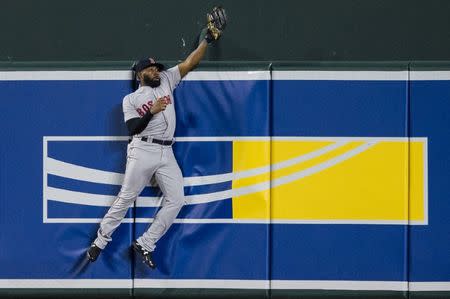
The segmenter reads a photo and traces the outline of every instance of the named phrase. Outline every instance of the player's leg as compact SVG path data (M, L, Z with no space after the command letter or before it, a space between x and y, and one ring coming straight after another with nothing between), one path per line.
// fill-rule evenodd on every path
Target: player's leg
M156 167L157 163L152 154L137 147L131 147L128 152L125 175L122 187L116 199L100 223L100 227L97 233L97 238L93 243L101 249L103 249L112 240L111 236L120 224L127 212L129 208L140 194L152 175Z
M183 178L182 174L171 148L166 148L164 151L163 162L162 166L156 170L155 175L156 180L164 195L164 199L162 208L158 212L152 224L149 228L137 241L143 248L150 252L154 251L156 242L160 239L169 228L176 218L179 212L185 203Z

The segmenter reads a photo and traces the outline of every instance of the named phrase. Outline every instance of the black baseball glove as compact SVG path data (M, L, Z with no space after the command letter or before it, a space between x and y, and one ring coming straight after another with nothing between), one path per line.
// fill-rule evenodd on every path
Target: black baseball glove
M224 8L219 6L215 6L211 12L207 14L207 25L206 29L205 40L210 43L219 39L223 32L227 24L227 16Z

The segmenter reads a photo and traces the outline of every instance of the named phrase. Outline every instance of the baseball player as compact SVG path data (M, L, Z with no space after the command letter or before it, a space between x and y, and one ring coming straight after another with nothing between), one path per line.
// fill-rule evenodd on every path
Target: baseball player
M132 248L141 255L145 264L154 269L156 265L152 257L152 253L155 249L157 241L164 235L176 218L179 212L185 203L182 173L175 158L171 147L174 142L175 120L174 98L173 92L182 78L196 66L204 56L208 44L218 39L226 25L226 15L224 9L216 6L207 16L209 25L203 31L205 36L196 49L182 62L174 67L166 70L165 66L150 58L141 60L134 65L133 69L140 83L140 87L134 92L125 96L123 100L123 110L125 122L131 137L127 149L127 161L124 179L120 192L101 222L97 233L97 237L87 251L87 256L90 261L94 262L105 247L112 240L111 236L120 224L130 207L153 176L164 194L164 201L153 222L146 232L136 240L132 242Z

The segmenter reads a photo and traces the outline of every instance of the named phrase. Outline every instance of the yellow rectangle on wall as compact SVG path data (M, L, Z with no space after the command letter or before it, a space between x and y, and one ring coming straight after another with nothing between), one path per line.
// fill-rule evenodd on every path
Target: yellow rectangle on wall
M335 140L318 139L306 140L238 141L233 141L233 172L242 174L233 180L233 189L244 190L243 195L233 197L233 219L263 219L277 221L353 222L390 223L408 223L408 219L416 224L423 224L427 222L426 173L426 139L412 141L389 139L370 139L340 138Z

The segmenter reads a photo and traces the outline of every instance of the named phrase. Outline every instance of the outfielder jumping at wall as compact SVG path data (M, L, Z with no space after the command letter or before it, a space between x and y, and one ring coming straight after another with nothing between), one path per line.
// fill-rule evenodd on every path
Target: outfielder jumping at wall
M208 24L204 31L204 38L193 52L181 63L167 70L163 65L148 57L134 64L133 69L140 83L140 87L134 92L125 96L123 100L123 107L124 119L131 138L127 151L127 161L124 179L120 192L107 213L101 221L96 238L88 250L87 255L90 261L95 261L101 252L112 239L111 236L120 224L130 207L150 180L154 176L165 198L162 207L156 215L152 224L145 233L132 243L132 248L141 255L145 264L154 269L156 265L152 257L156 242L164 235L174 221L185 202L182 174L172 151L173 137L175 129L175 111L173 101L173 91L183 77L193 70L203 57L209 44L219 39L226 25L226 15L224 9L216 6L211 13L207 14Z

